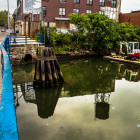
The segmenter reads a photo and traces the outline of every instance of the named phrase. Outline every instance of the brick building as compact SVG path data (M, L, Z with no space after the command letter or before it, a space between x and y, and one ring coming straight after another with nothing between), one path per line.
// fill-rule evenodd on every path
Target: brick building
M61 28L59 27L66 29L73 29L74 27L73 25L69 24L69 14L72 13L76 13L81 14L83 13L88 14L98 12L101 14L104 14L109 16L109 18L114 19L117 21L118 21L120 10L121 4L121 0L42 0L41 13L36 15L32 15L32 12L31 14L33 21L39 21L39 19L42 19L46 21L46 22L50 22L50 26L56 26L56 28ZM23 29L24 20L26 16L23 12L23 1L25 0L17 0L17 24L18 22L21 24ZM20 24L18 27L21 26ZM22 31L21 31L22 33L24 32Z
M132 11L131 13L121 14L119 16L119 22L121 23L125 22L132 23L134 25L140 26L140 10L138 11Z

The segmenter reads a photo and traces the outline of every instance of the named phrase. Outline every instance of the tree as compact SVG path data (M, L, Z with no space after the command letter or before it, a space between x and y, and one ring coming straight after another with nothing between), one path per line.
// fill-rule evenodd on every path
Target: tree
M4 10L5 11L0 11L0 26L5 27L6 28L8 24L8 11Z
M114 20L107 18L109 17L98 13L93 13L95 14L90 14L86 15L84 14L80 15L76 14L71 14L70 17L70 22L76 25L76 26L78 30L76 33L77 37L77 43L78 45L78 40L82 41L84 40L80 40L80 35L86 35L86 44L90 44L90 46L92 46L95 51L99 53L101 49L105 50L106 49L118 49L120 46L120 41L124 41L127 42L132 41L136 41L140 40L140 27L134 26L132 24L124 23L119 24L119 23ZM84 44L83 42L82 44Z
M80 34L83 34L85 30L85 26L87 21L87 16L84 14L78 15L80 14L73 13L69 15L70 18L70 22L76 26L78 31L76 32L77 44L78 46L79 38Z
M100 50L102 48L113 48L114 44L116 44L119 39L119 37L118 33L116 29L118 27L117 23L113 20L108 18L107 16L99 14L100 13L97 13L93 14L89 14L87 17L88 24L86 24L87 34L89 39L93 44L94 49L96 50Z
M129 42L130 41L136 41L140 40L140 27L136 26L134 26L131 24L126 23L123 23L119 24L119 26L118 31L121 37L120 40L123 41Z
M14 27L14 22L13 17L11 17L9 18L10 26L10 27Z

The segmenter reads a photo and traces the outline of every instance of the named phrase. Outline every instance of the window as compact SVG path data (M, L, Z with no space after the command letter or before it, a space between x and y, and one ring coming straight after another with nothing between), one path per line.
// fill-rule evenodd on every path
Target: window
M66 0L60 0L60 2L66 2Z
M60 16L65 15L65 8L59 8L59 15L62 15Z
M129 43L128 48L128 53L133 53L133 43Z
M138 43L134 43L134 49L139 49L139 44Z
M42 12L44 18L46 15L46 7L42 7Z
M43 1L47 1L48 2L50 0L41 0Z
M73 13L75 13L79 14L79 9L73 9Z
M92 5L93 1L94 0L87 0L87 4Z
M104 11L99 11L99 15L100 14L104 15Z
M86 14L91 14L93 12L90 10L86 10Z
M116 7L117 1L115 0L111 0L111 5L112 7Z
M80 0L74 0L74 3L80 3Z
M105 0L100 0L100 6L105 6Z

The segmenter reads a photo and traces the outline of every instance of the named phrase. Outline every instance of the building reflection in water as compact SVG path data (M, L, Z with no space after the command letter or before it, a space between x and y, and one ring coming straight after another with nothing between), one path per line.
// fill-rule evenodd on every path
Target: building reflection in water
M132 65L126 65L120 64L118 68L118 72L122 74L122 77L126 79L126 80L132 82L130 81L137 82L140 80L140 76L139 67L133 66L134 65L130 66Z
M95 117L100 119L105 120L109 118L109 111L110 105L109 104L109 100L111 93L99 93L95 95Z
M26 103L33 103L37 105L38 110L38 114L42 119L47 118L53 115L54 113L55 108L58 101L59 96L60 96L63 85L64 84L61 84L55 87L51 88L43 89L39 88L35 88L34 90L33 85L33 84L31 81L30 83L26 83L17 85L15 91L14 91L16 94L16 98L15 103L16 109L19 105L19 104L18 100L23 96L24 99ZM18 92L22 91L22 94L19 98L18 96Z
M85 82L81 82L78 80L84 81L89 78L89 75L86 73L81 76L81 74L80 73L79 77L73 80L73 79L68 82L63 85L60 85L56 87L45 89L37 88L33 89L33 84L32 82L23 84L19 84L16 86L16 90L20 92L22 91L22 95L18 94L16 91L16 97L15 104L17 108L20 105L18 101L19 98L23 97L26 103L27 102L37 104L38 111L38 115L42 118L47 118L53 115L58 99L60 95L60 92L62 97L67 97L80 96L84 94L95 94L95 117L104 120L109 118L109 113L110 109L109 100L112 92L112 95L115 89L115 80L118 80L124 78L129 81L132 81L137 82L140 80L140 76L139 67L127 66L128 65L118 64L115 72L109 71L110 72L106 71L108 69L103 69L101 73L99 75L95 73L92 74L93 78L87 82L87 85L85 85ZM64 92L61 92L62 88L63 86ZM69 75L70 78L73 75Z
M109 81L102 87L104 88L101 88L97 91L100 93L96 93L95 98L95 117L99 119L105 120L109 118L109 111L110 107L109 100L110 97L112 92L114 92L115 88L115 79L111 81ZM121 75L120 79L124 78L128 81L138 82L140 80L140 76L139 69L138 67L129 66L128 64L128 66L121 64L120 63L118 69L119 75ZM118 78L119 80L119 76L118 75L116 79Z
M109 99L111 95L111 93L115 91L115 79L113 80L108 81L109 83L101 89L97 91L101 92L100 93L96 93L95 96L95 117L99 119L105 120L109 118L109 110L110 108Z
M126 69L125 74L125 79L129 81L131 81L138 82L140 77L139 75L138 77L139 69Z

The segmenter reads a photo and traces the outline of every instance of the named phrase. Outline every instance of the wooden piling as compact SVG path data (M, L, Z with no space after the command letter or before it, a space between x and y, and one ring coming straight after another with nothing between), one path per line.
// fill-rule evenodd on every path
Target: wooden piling
M47 87L52 87L54 85L58 85L60 83L64 83L64 81L62 73L59 66L58 62L54 53L54 52L53 48L43 47L38 47L37 52L36 62L35 71L35 82L34 82L36 86Z

